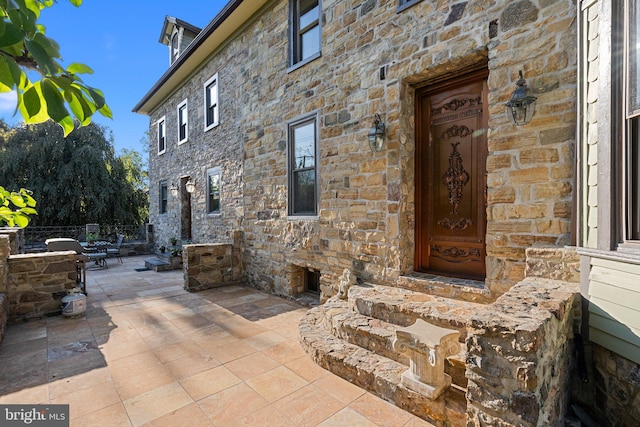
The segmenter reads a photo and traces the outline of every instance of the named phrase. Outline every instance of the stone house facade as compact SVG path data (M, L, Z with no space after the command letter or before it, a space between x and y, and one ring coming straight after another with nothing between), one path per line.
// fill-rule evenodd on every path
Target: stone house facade
M310 34L293 35L296 8L307 4L284 1L230 1L133 110L151 116L150 194L152 203L150 216L159 244L175 236L197 242L222 241L233 231L242 231L245 275L250 284L289 296L304 290L304 274L317 272L323 297L334 295L336 278L348 267L362 280L391 284L401 280L421 280L417 272L453 276L470 260L481 268L462 275L475 299L493 300L524 277L525 248L543 245L562 246L570 243L576 107L575 9L571 0L450 2L446 1L318 1ZM428 243L441 234L428 221L446 191L427 196L430 178L438 188L441 177L430 177L427 142L429 123L417 116L419 99L436 99L451 84L462 86L465 78L479 82L480 105L462 107L460 116L482 116L469 140L475 151L461 153L463 172L476 174L460 191L475 204L445 224L451 228L465 220L478 227L468 248L456 246L455 228L436 245ZM537 110L530 124L520 127L511 125L504 110L521 70L537 99ZM311 160L316 163L306 175L292 167L291 153L295 129L312 131ZM313 181L311 208L297 215L293 204L295 178L310 175ZM383 149L371 152L366 139L377 113L386 127ZM310 58L295 59L296 40L317 35ZM206 125L207 82L215 82L214 121ZM188 137L179 134L179 110L186 105ZM441 163L456 154L445 141ZM185 185L191 179L197 187L188 194ZM212 190L211 179L219 179L220 186ZM446 102L457 102L455 90ZM440 106L450 112L452 104Z
M596 79L612 69L588 67L608 50L605 42L592 49L587 42L598 38L603 25L594 9L612 8L613 0L480 0L476 1L424 0L231 0L171 63L169 69L133 109L150 117L150 218L158 244L165 245L173 237L198 243L232 243L240 248L243 281L276 294L290 296L317 289L323 302L339 293L339 278L347 268L362 282L415 290L458 301L500 305L536 262L527 261L526 250L577 245L583 261L562 269L548 268L547 279L581 282L583 297L598 289L599 277L619 270L628 284L640 275L633 250L611 262L608 216L610 203L594 146L608 154L600 120L612 110L593 108L594 98L601 104L610 81ZM595 406L603 392L619 408L638 406L638 361L628 355L637 347L637 308L629 319L601 330L620 331L635 347L611 345L612 335L587 334L597 306L584 307L583 336L594 339L593 389L572 390L580 404ZM514 126L504 110L521 72L536 100L534 117L526 125ZM370 150L368 139L377 118L385 127L381 151ZM541 418L512 416L522 423L486 425L545 425ZM570 332L557 343L569 355ZM605 410L601 416L616 425L633 425L619 421ZM625 390L623 401L614 390Z

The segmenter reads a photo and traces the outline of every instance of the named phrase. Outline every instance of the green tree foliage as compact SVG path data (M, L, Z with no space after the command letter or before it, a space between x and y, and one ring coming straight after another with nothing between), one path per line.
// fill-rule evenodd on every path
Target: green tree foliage
M17 107L26 124L42 123L51 118L63 128L65 136L73 131L76 123L84 126L89 124L95 111L111 119L112 114L104 99L102 92L83 83L79 75L94 73L86 64L74 63L65 68L60 64L61 58L58 43L45 35L45 27L37 23L41 12L54 4L54 0L0 0L0 80L0 92L16 91L18 100ZM80 6L83 0L69 0L76 6ZM36 76L35 80L30 79L32 75Z
M33 190L33 197L38 200L38 216L33 218L33 223L39 225L75 225L95 222L109 224L136 224L144 222L148 215L148 196L146 192L146 173L142 158L137 152L126 150L118 157L114 152L112 136L106 136L107 128L94 123L77 129L65 138L62 129L51 121L42 124L22 126L7 134L3 150L0 150L0 182L4 182L6 187L12 189L29 188Z

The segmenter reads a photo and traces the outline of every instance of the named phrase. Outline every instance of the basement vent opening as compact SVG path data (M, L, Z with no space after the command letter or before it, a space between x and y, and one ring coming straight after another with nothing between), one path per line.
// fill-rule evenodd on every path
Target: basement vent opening
M308 268L305 272L305 291L313 293L320 293L320 272L316 271L308 270Z

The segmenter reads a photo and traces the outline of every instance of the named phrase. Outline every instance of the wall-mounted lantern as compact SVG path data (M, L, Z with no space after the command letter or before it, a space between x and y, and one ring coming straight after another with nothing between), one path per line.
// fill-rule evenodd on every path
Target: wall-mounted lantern
M532 95L530 90L526 84L526 81L524 80L522 70L519 73L519 78L516 82L517 87L510 99L506 104L506 113L511 123L517 126L529 123L533 116L535 111L536 97Z
M172 183L170 189L171 193L174 197L178 195L179 190L177 185L174 183Z
M195 183L190 179L188 179L188 180L185 184L185 188L188 193L192 193L195 191L196 187Z
M378 152L382 150L384 140L385 132L385 125L381 121L380 115L376 113L374 123L368 135L368 139L370 148L373 152Z

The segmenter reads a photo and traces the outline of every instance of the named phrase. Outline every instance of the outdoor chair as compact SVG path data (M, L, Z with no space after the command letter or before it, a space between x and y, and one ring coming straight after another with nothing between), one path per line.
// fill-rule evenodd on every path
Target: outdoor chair
M116 243L112 245L107 248L107 256L110 257L116 257L119 262L121 263L123 262L120 253L120 249L124 239L124 235L120 234L117 234L117 239Z
M102 268L108 268L107 259L107 245L99 244L83 246L81 243L74 239L68 238L55 238L53 239L49 239L45 241L48 251L75 251L76 254L85 256L88 261L93 261L93 265Z

